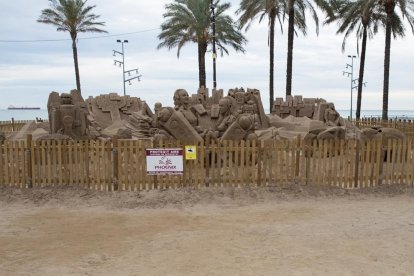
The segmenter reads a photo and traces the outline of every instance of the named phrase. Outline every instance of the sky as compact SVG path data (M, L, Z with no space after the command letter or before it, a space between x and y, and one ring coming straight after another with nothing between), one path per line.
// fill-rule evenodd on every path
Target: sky
M123 93L122 69L114 65L113 50L121 51L121 45L115 41L119 39L130 41L125 46L125 70L138 68L142 76L140 82L133 81L131 85L126 85L126 94L145 100L152 109L155 102L162 102L164 106L172 106L173 91L182 87L192 94L198 91L197 45L186 45L177 59L176 49L169 50L165 48L157 50L158 40L166 4L173 0L89 0L88 5L97 5L93 12L102 16L100 20L105 22L106 37L93 33L83 33L79 35L78 48L82 93L85 98L113 92ZM35 22L43 9L48 7L48 0L0 0L0 109L13 105L20 106L39 106L45 109L49 93L55 91L62 93L76 88L71 41L68 33L56 31L55 27ZM292 94L307 97L318 97L334 103L337 109L349 109L351 100L351 79L343 75L347 63L351 63L350 55L357 55L357 44L354 34L348 38L346 52L341 51L343 35L336 35L337 25L321 26L318 36L315 31L315 24L309 20L307 37L300 34L294 40L293 81ZM230 51L230 55L217 58L217 84L226 94L229 88L239 87L260 89L265 109L269 108L268 80L269 70L268 26L265 19L261 24L256 20L245 34L248 41L244 54ZM389 110L414 110L414 87L413 83L414 61L414 36L408 26L405 39L392 40ZM368 44L364 79L367 83L363 93L362 110L382 110L383 65L384 61L384 32L380 31ZM275 40L275 97L285 97L287 29L286 24L282 32L278 29ZM207 87L212 88L212 54L207 52L206 59ZM227 0L233 5L228 14L236 18L235 12L241 0ZM358 76L359 60L354 59L354 79ZM353 91L353 110L356 105L356 90ZM21 42L34 40L59 40L63 41ZM324 21L321 13L319 21Z

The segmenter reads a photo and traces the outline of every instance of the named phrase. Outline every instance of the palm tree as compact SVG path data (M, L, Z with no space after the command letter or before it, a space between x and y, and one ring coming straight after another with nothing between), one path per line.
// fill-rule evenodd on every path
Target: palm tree
M57 31L69 32L72 40L73 57L74 61L77 90L81 92L78 61L77 46L77 34L83 32L91 32L102 33L106 31L99 28L99 26L104 26L105 22L95 22L100 16L90 12L97 6L86 6L87 0L49 0L49 4L50 8L42 10L39 18L37 22L53 25L57 27Z
M292 81L293 59L293 53L294 35L296 31L295 26L306 36L306 10L309 10L316 24L316 32L319 33L319 26L318 28L319 21L317 13L310 0L287 0L288 28L288 47L287 60L286 83L286 95L291 95L292 87ZM331 14L331 7L327 1L323 0L314 0L315 4L328 14Z
M242 28L246 26L245 30L247 31L256 17L259 17L259 23L267 16L268 17L269 33L270 68L269 71L269 96L270 112L272 112L274 97L274 64L275 30L276 20L277 18L281 27L283 22L286 9L286 0L242 0L239 8L236 13L241 14L239 20L240 27Z
M414 0L378 0L379 5L380 5L384 8L386 15L386 30L385 43L384 66L384 72L383 95L383 99L382 120L388 120L388 107L389 85L390 61L391 39L391 35L393 34L395 39L397 35L404 36L404 28L401 17L395 12L395 8L398 7L401 13L403 19L406 18L414 34L414 20L413 16L414 10ZM394 28L397 28L398 25L400 32L398 33L393 32Z
M169 50L173 48L177 47L177 57L179 57L181 48L186 44L190 42L197 43L198 49L199 81L199 87L206 86L205 55L209 44L213 42L213 37L210 31L211 21L210 11L211 7L211 0L174 0L174 2L166 5L166 11L163 16L166 20L161 26L162 32L157 36L161 41L157 48L167 47ZM215 0L213 4L215 8L216 42L221 52L221 55L229 53L225 46L230 45L235 51L245 52L243 46L247 41L238 29L230 16L223 13L230 8L230 3L225 3L221 4L219 0Z
M382 9L376 4L376 0L359 0L353 1L345 0L336 1L335 11L335 15L329 18L325 23L331 23L338 20L339 26L337 34L341 34L345 33L342 45L342 51L345 52L346 40L353 31L356 31L356 35L358 42L358 55L359 53L359 40L362 39L360 59L360 63L358 83L356 118L360 120L360 116L362 97L362 89L364 81L364 73L366 52L367 40L368 38L372 39L375 34L378 33L379 28L385 21L386 16Z

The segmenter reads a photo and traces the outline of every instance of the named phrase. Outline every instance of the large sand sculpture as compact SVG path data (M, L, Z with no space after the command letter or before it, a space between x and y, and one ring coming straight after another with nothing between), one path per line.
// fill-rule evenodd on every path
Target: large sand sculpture
M194 143L201 143L206 141L245 140L295 139L299 136L309 142L322 139L349 138L359 139L396 138L403 139L404 135L395 129L374 128L359 130L348 121L340 116L336 110L334 104L318 98L303 98L299 96L288 96L285 100L281 98L275 98L272 114L265 114L259 91L255 89L246 89L240 88L230 89L225 96L222 90L213 90L211 96L207 88L200 88L196 94L189 95L187 91L183 89L176 90L173 95L174 107L165 107L160 103L156 103L153 110L141 99L129 96L120 96L115 93L106 94L95 97L90 97L85 101L78 91L74 90L69 93L50 92L48 103L49 127L42 124L39 131L32 125L25 128L19 133L15 135L15 139L22 139L27 134L33 132L35 139L108 139L114 137L125 139L146 139L163 140L174 139Z

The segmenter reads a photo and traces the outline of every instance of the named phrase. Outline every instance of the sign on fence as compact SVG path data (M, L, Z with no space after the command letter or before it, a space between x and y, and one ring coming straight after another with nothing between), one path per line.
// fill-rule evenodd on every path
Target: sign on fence
M169 148L171 149L165 148L167 149L146 149L146 153L147 173L149 175L179 175L183 174L183 150L180 148Z
M188 160L196 160L197 158L196 146L185 146L185 159Z

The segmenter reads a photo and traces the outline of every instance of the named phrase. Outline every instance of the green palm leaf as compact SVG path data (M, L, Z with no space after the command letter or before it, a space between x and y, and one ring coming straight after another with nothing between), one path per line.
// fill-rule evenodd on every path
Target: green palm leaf
M95 8L95 5L91 6L86 6L87 0L49 0L49 8L42 10L39 18L36 22L52 25L56 27L58 32L59 31L69 32L72 40L72 45L75 69L76 82L78 91L81 92L78 61L76 40L78 33L87 32L103 33L107 31L100 28L106 24L103 22L95 21L101 17L90 12Z
M211 4L211 0L174 0L174 2L165 6L166 12L162 15L165 19L161 26L161 32L158 36L159 40L161 41L157 47L159 49L164 47L170 50L177 47L177 57L179 57L182 47L189 43L196 43L198 47L199 77L199 86L206 86L205 65L205 56L208 46L213 40L211 29L211 13L210 15ZM218 0L215 0L216 42L220 48L221 54L229 52L227 48L228 45L236 51L245 52L243 47L247 41L238 29L231 17L224 13L230 8L230 3L222 3Z

